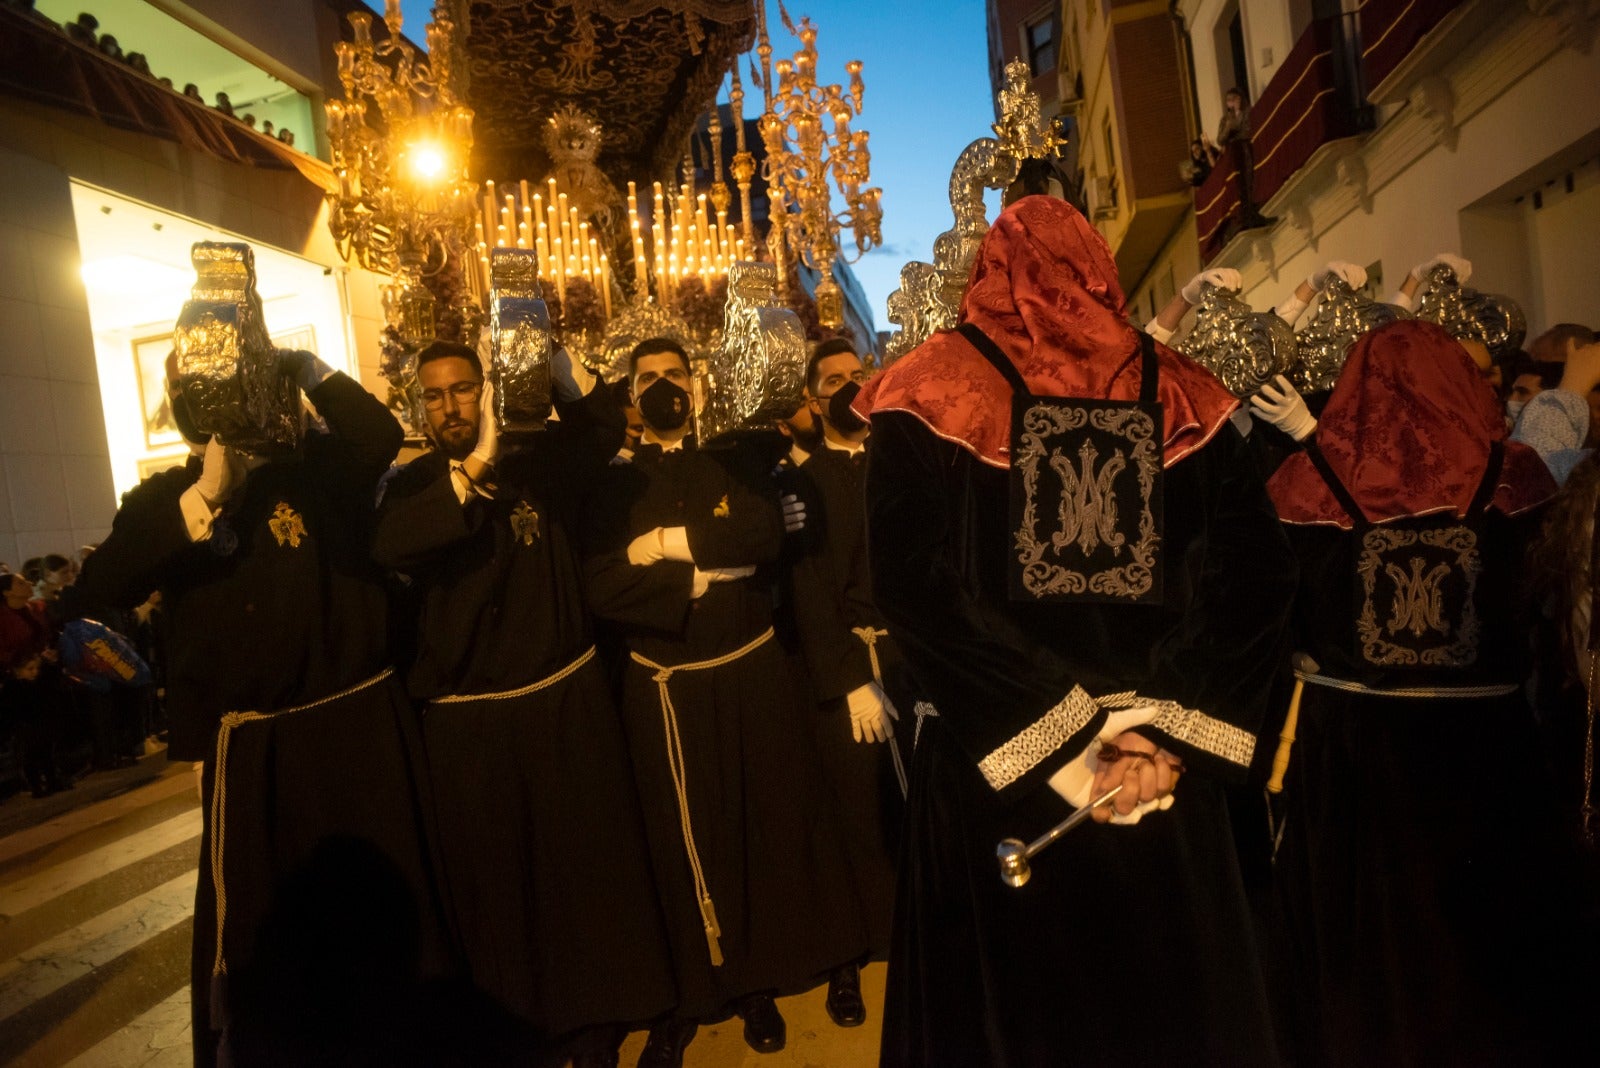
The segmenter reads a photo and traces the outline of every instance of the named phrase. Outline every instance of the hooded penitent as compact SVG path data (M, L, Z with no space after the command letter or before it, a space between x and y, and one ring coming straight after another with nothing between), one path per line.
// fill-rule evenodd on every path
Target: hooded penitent
M1316 429L1315 442L1366 518L1373 523L1449 511L1464 518L1485 473L1493 443L1503 442L1504 460L1490 506L1512 516L1544 502L1556 493L1555 483L1534 450L1506 439L1506 429L1495 395L1463 349L1441 326L1406 319L1370 332L1354 345ZM1332 524L1348 530L1354 523L1305 453L1287 459L1267 485L1282 520L1298 524Z
M960 311L960 322L976 324L1011 360L1034 395L1132 401L1140 396L1140 334L1125 318L1125 302L1112 253L1101 235L1069 203L1034 195L1018 201L1000 215L980 246ZM1003 377L958 332L939 332L865 386L854 407L863 416L882 411L903 411L916 417L940 437L955 442L992 467L1008 467L1013 393ZM1159 398L1164 416L1163 457L1168 467L1208 442L1236 406L1238 401L1208 371L1159 343Z

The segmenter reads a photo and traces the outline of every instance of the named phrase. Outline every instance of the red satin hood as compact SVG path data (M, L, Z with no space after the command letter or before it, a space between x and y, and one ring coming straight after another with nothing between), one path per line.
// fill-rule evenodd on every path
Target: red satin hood
M1438 325L1406 319L1368 333L1354 344L1314 434L1316 443L1367 518L1375 523L1449 510L1463 518L1483 478L1493 442L1505 441L1503 465L1491 506L1506 514L1518 514L1553 497L1558 487L1537 454L1525 445L1508 441L1497 398L1463 348ZM1332 524L1349 530L1354 524L1303 452L1288 459L1267 483L1282 521L1299 524Z
M980 245L960 311L960 321L980 327L1012 361L1034 395L1136 401L1141 383L1138 332L1125 318L1125 302L1110 249L1102 237L1069 203L1036 195L1018 201L1002 213ZM915 416L940 437L955 442L992 467L1008 468L1012 393L1004 378L957 332L938 332L866 385L853 407L865 418L882 411L901 411ZM1237 401L1207 370L1158 343L1159 395L1164 414L1164 462L1168 467L1207 442L1237 406Z

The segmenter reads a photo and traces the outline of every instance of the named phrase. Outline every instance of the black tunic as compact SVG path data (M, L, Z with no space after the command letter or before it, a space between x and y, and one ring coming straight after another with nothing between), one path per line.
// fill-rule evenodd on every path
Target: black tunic
M730 1001L751 992L804 990L825 971L864 952L849 881L815 761L801 696L779 643L771 639L738 660L716 668L675 673L668 682L681 742L692 831L721 929L722 966L711 963L669 767L667 737L655 671L629 659L623 670L623 713L669 936L683 1016L701 1018L724 1011ZM646 567L630 565L625 551L632 538L656 527L686 527L691 551L701 569L771 564L779 555L784 527L768 482L768 462L731 449L714 455L691 448L666 454L644 445L632 463L611 467L588 546L594 554L586 565L594 611L621 626L629 650L668 667L703 661L736 651L773 627L772 593L767 575L713 585L697 600L691 596L693 564L665 560Z
M374 544L376 559L411 576L420 609L408 690L420 702L446 906L474 984L550 1037L597 1023L643 1021L671 1007L674 1000L668 957L627 750L601 662L595 657L561 681L533 692L487 700L433 702L446 695L485 695L520 690L556 674L592 650L594 644L573 537L583 494L621 442L623 422L608 392L596 388L582 403L558 403L561 419L547 431L501 456L492 498L457 499L444 455L432 452L400 469L385 485Z
M885 690L902 718L887 743L855 742L846 697L852 691L875 680L871 655L857 628L888 629L873 603L867 557L864 486L866 451L853 455L824 445L799 468L807 504L806 527L801 536L804 549L792 568L792 602L799 635L817 703L815 733L819 756L838 811L842 840L857 888L872 955L887 954L894 889L894 870L905 803L893 755L910 753L914 699L908 676L891 635L878 635L875 648Z
M168 690L173 758L206 761L206 827L195 913L193 993L196 1062L211 1063L224 1023L236 1062L251 1063L346 1040L362 1045L392 1041L398 1056L412 1033L403 1013L415 980L444 967L444 939L425 851L412 764L417 746L405 696L393 677L336 700L326 700L388 668L384 581L368 554L375 483L401 444L401 429L381 403L344 375L334 375L309 394L332 433L310 433L299 455L254 469L220 516L209 539L195 544L187 534L178 498L198 477L198 465L156 474L126 495L111 530L66 598L65 613L134 607L159 587L171 622ZM211 991L219 905L212 858L219 842L224 848L226 996ZM306 704L313 707L240 723L229 731L225 791L217 792L218 725L226 712L274 713Z
M1294 564L1263 487L1236 432L1225 426L1213 441L1166 472L1165 488L1165 602L1161 607L1012 604L1007 597L1007 475L940 439L909 414L877 413L868 477L869 548L876 598L922 691L937 708L915 749L886 1000L883 1051L884 1065L1259 1064L1275 1062L1263 990L1219 781L1244 775L1281 645ZM1034 860L1031 882L1016 890L1000 881L994 848L1003 837L1034 838L1072 811L1043 781L1090 743L1106 714L1063 711L1062 699L1077 685L1092 696L1126 691L1177 704L1141 730L1181 756L1189 770L1175 790L1173 806L1132 826L1084 824Z
M1558 842L1559 814L1540 764L1535 725L1522 691L1498 697L1434 699L1371 696L1307 684L1281 805L1286 825L1276 863L1275 971L1281 976L1286 1035L1300 1065L1379 1065L1555 1063L1558 1053L1575 1048L1591 1007L1574 1005L1593 992L1575 900L1576 878ZM1327 676L1382 688L1520 683L1527 677L1527 618L1520 610L1524 549L1539 520L1535 514L1512 519L1490 510L1482 532L1478 658L1471 667L1399 672L1376 668L1359 658L1352 638L1359 604L1349 547L1359 534L1329 526L1287 526L1302 572L1296 612L1297 641Z

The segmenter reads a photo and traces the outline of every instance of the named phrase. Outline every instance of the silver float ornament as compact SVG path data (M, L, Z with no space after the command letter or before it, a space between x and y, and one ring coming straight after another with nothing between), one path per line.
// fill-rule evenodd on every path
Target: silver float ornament
M1279 374L1287 374L1296 361L1296 341L1293 329L1273 312L1258 313L1238 297L1237 291L1203 283L1194 327L1180 344L1181 351L1216 375L1231 392L1240 397L1248 397Z
M495 415L502 432L517 433L543 429L552 407L551 361L555 348L547 306L543 300L538 275L537 253L532 249L498 248L491 250L490 349L489 378L494 388Z
M252 249L244 243L197 242L190 253L197 277L191 297L183 306L174 329L178 389L186 401L198 431L214 435L223 444L252 453L271 454L296 449L303 431L300 392L294 380L279 371L278 356L267 331L256 283Z
M1438 264L1429 272L1427 288L1416 308L1415 318L1441 325L1456 339L1475 339L1486 345L1495 358L1499 358L1519 348L1526 334L1525 316L1519 304L1507 296L1483 293L1460 284L1453 269L1446 264Z
M1337 381L1351 347L1362 335L1401 318L1403 313L1395 306L1371 300L1362 292L1354 290L1341 278L1335 275L1328 278L1313 317L1297 333L1297 362L1287 376L1301 393L1331 390Z
M773 264L739 261L730 267L721 346L713 352L709 360L706 405L700 416L699 435L704 442L720 435L792 415L803 401L808 349L799 317L777 301L777 272Z
M629 356L638 343L653 338L668 338L682 346L693 362L702 359L701 350L684 322L652 299L630 303L608 321L598 360L598 372L605 381L614 382L627 377Z

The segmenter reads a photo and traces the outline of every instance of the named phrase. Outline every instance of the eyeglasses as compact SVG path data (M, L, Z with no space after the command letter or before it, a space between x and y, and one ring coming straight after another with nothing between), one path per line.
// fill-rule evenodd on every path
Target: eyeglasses
M425 409L432 411L439 410L444 407L446 396L453 398L459 408L477 402L482 392L483 382L459 382L441 390L435 389L425 390L421 395Z

